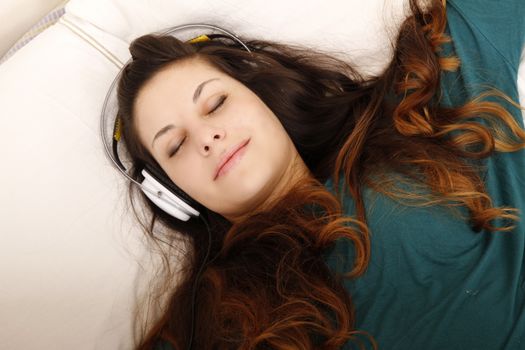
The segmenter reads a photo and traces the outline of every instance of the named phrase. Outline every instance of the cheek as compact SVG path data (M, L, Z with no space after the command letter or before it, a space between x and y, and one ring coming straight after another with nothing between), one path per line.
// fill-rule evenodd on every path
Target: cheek
M254 142L254 153L250 159L253 163L254 174L258 172L267 176L279 176L292 158L294 149L293 144L289 136L279 120L275 115L267 110L259 111L260 113L256 119L252 130Z
M206 174L201 171L196 171L201 165L196 163L196 157L189 157L182 155L177 160L171 160L172 164L168 165L165 171L176 185L193 198L199 201L202 196L200 192L202 192L203 185L208 179L205 178Z
M247 193L255 194L260 190L267 190L280 180L293 157L293 144L280 124L273 123L266 120L266 124L261 126L258 132L253 133L249 152L247 152L242 165L239 169L239 172L235 178L235 185L246 190Z
M276 117L269 117L265 119L260 127L260 137L270 157L275 159L277 161L284 156L287 155L291 152L291 147L292 143L290 138L286 131L280 122Z

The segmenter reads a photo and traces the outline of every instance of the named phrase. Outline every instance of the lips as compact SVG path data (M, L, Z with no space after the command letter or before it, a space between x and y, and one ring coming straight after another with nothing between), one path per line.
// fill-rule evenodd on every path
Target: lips
M219 173L223 167L227 164L230 159L235 156L237 152L247 145L249 143L250 139L246 139L241 142L233 147L227 152L222 156L215 170L214 180L218 178Z

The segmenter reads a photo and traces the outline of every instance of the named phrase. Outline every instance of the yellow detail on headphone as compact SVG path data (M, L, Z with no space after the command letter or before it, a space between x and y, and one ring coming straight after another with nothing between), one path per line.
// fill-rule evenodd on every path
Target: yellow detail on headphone
M121 121L119 117L117 117L116 120L115 125L114 132L113 136L116 141L120 141L121 135Z
M192 44L194 43L206 41L209 41L210 39L207 35L204 34L187 41Z

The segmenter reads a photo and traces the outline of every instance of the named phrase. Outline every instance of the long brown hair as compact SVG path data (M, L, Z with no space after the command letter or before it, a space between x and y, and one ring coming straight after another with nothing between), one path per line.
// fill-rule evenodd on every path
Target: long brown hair
M297 46L257 40L244 40L253 50L253 55L228 43L212 41L188 44L170 36L146 35L135 40L130 47L133 61L125 68L118 87L119 115L123 123L123 138L133 163L132 176L139 178L144 164L160 167L139 141L133 123L133 105L140 88L162 68L181 60L201 59L241 82L257 94L279 118L314 177L301 182L292 190L274 202L270 209L257 213L234 225L216 213L208 212L212 239L209 243L206 228L197 220L181 222L166 215L130 184L129 198L136 216L150 241L160 248L163 263L156 286L147 292L148 300L137 306L136 349L153 349L160 339L177 350L187 349L191 330L192 287L209 246L212 256L196 286L195 349L337 349L350 340L362 345L369 340L375 348L374 338L355 328L352 301L342 283L342 278L356 278L364 272L369 261L370 244L361 188L368 186L412 205L440 204L450 207L467 206L473 230L508 230L513 226L493 227L490 222L496 218L518 219L512 208L493 208L475 162L496 152L511 152L525 147L525 133L507 110L496 103L482 100L489 95L498 96L519 107L502 93L492 89L462 106L445 108L439 105L440 72L455 71L461 63L457 57L440 57L440 46L451 40L444 33L446 21L445 1L432 1L423 11L416 0L410 0L412 15L404 21L395 42L393 59L380 75L364 79L351 64L324 53ZM354 268L342 276L329 271L323 259L323 253L337 239L351 239L355 252ZM356 218L344 217L338 197L324 188L323 183L331 176L337 185L342 175L345 185L339 194L350 194L356 202ZM403 192L397 181L404 181L414 187L414 192ZM400 176L395 181L381 176L385 169ZM141 215L134 200L138 197L148 212ZM472 116L486 120L491 127L471 121ZM419 188L430 189L420 194Z

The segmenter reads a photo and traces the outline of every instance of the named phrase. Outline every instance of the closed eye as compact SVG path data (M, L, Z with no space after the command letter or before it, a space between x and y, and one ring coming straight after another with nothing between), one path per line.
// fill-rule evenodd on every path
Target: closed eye
M184 142L186 138L186 136L177 146L177 147L170 152L168 157L170 158L174 156L177 152L180 147L181 147Z
M219 109L223 104L225 100L226 100L228 96L226 95L221 95L221 96L218 103L216 105L208 114L209 115L215 113L215 111Z

